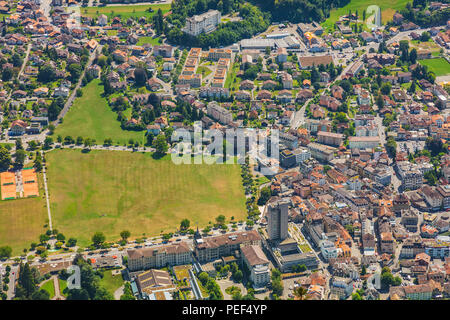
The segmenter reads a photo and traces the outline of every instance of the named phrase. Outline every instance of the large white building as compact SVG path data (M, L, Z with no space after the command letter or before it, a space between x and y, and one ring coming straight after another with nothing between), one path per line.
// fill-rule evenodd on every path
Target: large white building
M423 183L423 173L418 169L416 164L411 163L407 161L396 162L396 168L400 178L402 182L402 186L404 190L408 189L413 190L417 189L421 187Z
M330 259L339 257L338 256L338 251L334 244L331 241L327 240L323 240L320 245L321 253L325 260L327 261Z
M186 26L181 30L193 36L197 36L202 33L207 33L212 31L216 29L217 25L221 22L221 13L217 10L210 10L200 15L196 15L186 19Z

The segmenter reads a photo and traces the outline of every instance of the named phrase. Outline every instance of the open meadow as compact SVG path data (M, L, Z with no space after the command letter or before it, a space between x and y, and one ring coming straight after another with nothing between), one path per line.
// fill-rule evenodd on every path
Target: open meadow
M380 7L381 11L381 16L383 24L392 19L395 11L404 8L408 0L376 0L372 1L360 0L351 0L347 5L341 8L333 9L330 13L330 17L320 25L329 31L333 29L335 22L338 21L340 16L347 15L350 9L353 14L357 10L360 18L362 21L362 15L364 10L367 10L368 6L372 5L376 5ZM369 14L367 14L365 19L369 18Z
M97 231L103 232L108 240L118 240L120 231L130 230L133 238L156 236L163 232L173 232L178 228L182 219L187 218L191 221L191 226L205 227L209 221L214 222L217 215L224 214L229 220L233 215L236 221L246 218L245 200L239 165L174 165L169 155L155 161L150 154L113 151L93 151L86 153L76 150L63 149L51 151L47 155L49 188L53 225L68 237L76 237L81 245L89 245L93 234Z
M55 136L60 135L64 138L66 136L71 136L75 139L79 136L86 138L91 138L96 139L96 144L103 144L105 138L111 138L114 143L120 142L120 144L128 143L130 138L136 141L143 142L144 132L122 130L120 123L117 119L117 115L108 105L106 100L102 95L104 90L99 79L95 79L83 88L83 96L76 99L64 119L63 123L58 126L55 131Z
M104 13L109 19L116 16L119 16L124 19L133 18L139 18L144 16L148 19L157 13L158 9L161 9L163 14L169 12L171 7L170 4L158 4L136 5L128 5L124 4L119 6L107 6L91 7L81 8L81 15L91 17L96 17ZM153 9L153 13L148 11L149 7Z

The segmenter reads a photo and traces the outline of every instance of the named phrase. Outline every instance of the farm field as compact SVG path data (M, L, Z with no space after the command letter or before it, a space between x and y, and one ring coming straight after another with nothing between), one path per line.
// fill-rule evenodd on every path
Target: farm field
M109 19L115 16L119 16L124 19L133 18L139 18L144 16L148 19L157 13L158 9L162 9L163 15L170 11L170 4L153 4L149 5L131 5L111 6L91 7L81 8L81 16L96 17L104 13ZM154 11L152 12L148 12L147 9L151 7Z
M445 58L436 58L438 59L433 59L419 60L419 63L427 66L429 70L434 72L436 76L444 76L448 74L450 74L450 65Z
M102 97L103 91L103 87L100 83L100 79L95 79L83 88L83 96L76 99L68 112L64 118L64 122L57 127L55 131L55 136L60 135L64 138L66 136L71 136L75 139L79 136L86 138L91 138L96 139L96 144L103 144L104 139L111 138L114 143L126 144L131 139L141 142L143 141L144 132L122 130L120 123L117 119L117 114L111 110L107 103L106 99Z
M21 255L23 248L29 248L32 242L38 242L40 234L45 233L44 225L48 222L47 210L45 206L45 197L43 187L43 181L42 174L38 174L39 186L39 197L0 201L0 246L9 246L13 249L12 256Z
M228 220L233 215L236 221L244 219L246 215L244 191L241 182L240 169L239 165L174 165L169 155L155 161L150 154L115 151L92 151L86 154L78 150L53 150L47 154L49 189L53 226L69 237L75 237L82 246L89 245L93 234L97 231L103 232L108 240L118 240L120 231L129 230L132 238L138 238L144 235L149 237L177 230L182 219L187 218L191 221L191 226L205 227L209 221L214 222L214 218L221 214L225 215Z
M386 23L387 21L391 20L396 10L401 9L405 7L408 0L375 0L369 2L365 0L351 0L349 4L341 8L333 9L330 13L330 17L325 21L321 24L323 28L329 30L333 30L333 27L336 21L338 21L340 16L348 14L350 9L354 14L357 9L361 20L364 9L365 11L369 5L378 5L381 9L381 13L382 23ZM366 14L366 18L368 18L370 14Z

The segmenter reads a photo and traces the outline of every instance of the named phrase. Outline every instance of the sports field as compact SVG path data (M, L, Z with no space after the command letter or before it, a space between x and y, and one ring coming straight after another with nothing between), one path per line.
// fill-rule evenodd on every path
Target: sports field
M354 14L358 10L359 17L362 21L363 10L367 10L368 6L372 5L376 5L380 7L381 13L382 23L386 23L387 21L391 20L396 10L404 8L409 0L376 0L372 1L362 0L351 0L346 6L337 9L333 9L330 13L330 17L324 21L321 25L329 31L332 30L334 23L338 21L340 16L347 15L350 9ZM369 14L367 14L365 19L369 18Z
M109 240L118 240L120 231L130 230L133 238L158 235L162 232L174 232L183 218L188 218L191 222L191 226L205 227L209 221L214 222L216 217L222 213L229 219L233 215L236 221L244 219L246 215L244 194L241 182L240 169L238 165L174 165L169 155L156 161L149 154L114 151L92 151L86 154L76 150L53 150L47 154L49 188L53 225L68 237L76 237L81 245L88 245L95 231L102 231Z
M71 136L75 139L79 136L86 138L91 138L96 139L96 144L103 144L105 138L111 138L114 143L120 142L120 144L128 143L130 137L136 141L142 142L144 137L144 132L122 130L116 114L108 105L106 99L102 97L103 91L103 87L100 83L100 79L95 79L83 88L83 95L75 100L72 106L64 118L64 122L57 127L55 131L55 136L60 135L64 138L66 136Z
M144 16L148 19L157 13L158 9L161 9L163 14L169 12L171 7L170 4L162 4L140 5L128 5L124 4L119 6L113 6L91 7L81 8L81 16L95 17L99 15L104 14L110 19L112 17L119 16L124 19L127 19L131 17L138 18ZM146 11L151 7L154 11L152 12Z
M450 65L445 58L439 58L435 59L431 59L419 60L419 63L428 67L428 70L434 72L436 76L444 76L450 74Z
M13 250L13 255L17 255L21 254L24 248L29 248L32 242L39 242L39 235L46 232L44 226L48 221L47 212L45 206L44 191L42 187L42 175L38 173L39 185L39 197L32 198L0 201L0 246L10 246Z

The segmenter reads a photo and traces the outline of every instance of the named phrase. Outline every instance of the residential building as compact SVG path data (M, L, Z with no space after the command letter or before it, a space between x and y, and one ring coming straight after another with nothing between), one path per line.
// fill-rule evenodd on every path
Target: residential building
M324 259L327 261L330 259L337 258L338 256L338 251L333 242L332 242L328 240L322 240L320 244L320 247L321 253Z
M207 115L220 122L224 124L228 124L232 122L233 118L232 113L228 110L220 106L217 102L213 101L208 104L207 109Z
M288 236L288 212L289 202L285 199L281 200L278 200L267 205L267 216L268 226L267 228L270 241L271 240L285 240Z
M245 264L250 272L250 278L255 288L265 287L270 281L270 276L269 261L260 246L254 245L246 246L241 247L242 259Z
M372 149L376 147L380 144L380 140L378 136L372 137L373 136L362 137L358 137L352 136L348 138L349 142L349 148L352 149L365 149L367 148Z
M221 20L221 15L220 11L216 10L210 10L200 15L196 15L186 19L186 26L181 30L186 33L193 36L197 36L202 33L208 33L215 30L219 24Z
M339 150L336 148L325 145L317 143L309 143L307 146L308 150L309 150L312 157L318 159L316 160L327 162L331 161L334 158L334 154Z
M318 142L324 144L328 145L337 146L337 147L341 145L344 139L344 135L343 134L328 132L321 131L317 133L318 141Z
M353 280L350 278L337 277L333 277L331 280L330 287L331 294L335 294L340 299L345 299L350 296L353 291Z
M144 270L152 268L161 268L169 265L169 266L185 264L191 263L192 259L190 249L186 242L179 242L179 243L167 245L148 248L136 249L128 250L128 270L133 271Z
M231 255L242 246L251 245L261 245L261 238L259 234L255 229L250 231L238 232L221 235L220 236L208 237L195 240L195 255L199 262L204 262L213 261L225 256L229 256Z

